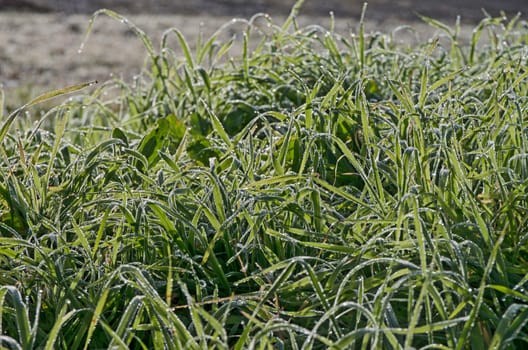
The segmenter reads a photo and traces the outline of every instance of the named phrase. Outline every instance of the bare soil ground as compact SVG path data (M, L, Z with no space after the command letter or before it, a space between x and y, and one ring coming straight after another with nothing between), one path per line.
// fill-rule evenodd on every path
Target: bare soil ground
M5 90L8 104L19 103L40 92L94 79L104 81L116 75L128 79L140 72L145 56L145 51L141 43L126 25L112 19L102 17L96 21L93 32L82 53L78 53L91 13L98 8L105 7L127 14L128 18L146 32L156 43L166 29L173 27L180 29L192 46L201 31L207 37L234 17L248 17L257 12L271 13L275 23L281 24L295 0L216 0L171 1L155 0L136 1L122 0L53 0L0 0L0 83ZM501 8L510 15L519 12L528 12L528 3L524 0L442 0L403 0L399 1L381 0L371 0L368 5L366 31L389 31L403 24L409 24L416 29L416 40L425 40L435 34L435 30L419 21L416 12L441 20L450 25L454 23L457 15L461 16L466 37L477 21L485 16L481 9L485 8L491 15L498 15ZM307 0L302 10L301 23L329 25L329 10L335 14L337 30L342 33L356 33L363 0ZM228 37L242 31L244 25L232 25L224 35Z
M25 10L43 12L90 13L100 8L111 8L125 13L176 14L211 16L248 16L258 12L264 12L274 14L285 14L298 0L151 0L33 0L0 0L0 9ZM414 17L413 12L418 12L439 18L452 17L461 15L468 19L480 19L482 15L481 8L493 15L498 15L500 11L512 12L525 11L528 5L525 0L390 0L369 0L370 15L377 19L395 15L409 20ZM333 10L337 16L346 17L358 15L365 0L305 0L302 11L307 15L324 15Z

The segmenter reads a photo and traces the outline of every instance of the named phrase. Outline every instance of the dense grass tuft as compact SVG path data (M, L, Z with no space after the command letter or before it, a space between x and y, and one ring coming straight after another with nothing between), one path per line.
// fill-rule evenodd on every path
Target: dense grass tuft
M157 48L143 32L122 16L104 9L93 16L107 15L127 24L145 44L148 57L144 74L131 85L121 81L104 82L89 94L76 96L45 113L36 124L19 110L9 115L0 130L1 151L0 169L0 343L6 348L130 348L137 349L224 348L353 348L520 349L528 346L528 195L528 24L520 19L485 18L475 30L471 42L461 45L457 31L429 18L423 19L439 29L438 36L414 47L399 47L391 34L365 34L361 23L357 35L342 35L319 26L297 27L296 17L301 1L281 27L262 14L248 20L246 30L225 43L216 39L229 29L230 23L192 50L177 28L169 29ZM30 104L86 86L82 85L41 96Z

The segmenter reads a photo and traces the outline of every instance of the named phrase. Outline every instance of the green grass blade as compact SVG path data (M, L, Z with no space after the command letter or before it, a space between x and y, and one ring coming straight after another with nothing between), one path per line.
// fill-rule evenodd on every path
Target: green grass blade
M2 143L8 131L15 119L19 114L22 111L37 104L44 102L56 97L76 92L87 87L92 86L98 82L96 81L92 81L86 83L78 84L68 87L61 89L55 90L41 94L27 103L10 113L7 118L2 124L0 128L0 144Z

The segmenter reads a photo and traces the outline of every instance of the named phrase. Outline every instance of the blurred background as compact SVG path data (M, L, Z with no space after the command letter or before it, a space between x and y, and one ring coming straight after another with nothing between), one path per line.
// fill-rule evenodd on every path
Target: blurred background
M108 8L123 14L147 33L156 45L164 30L174 27L182 31L192 48L199 34L207 37L234 17L247 18L258 12L270 13L275 24L281 24L297 0L77 0L0 0L0 85L5 92L8 109L18 105L44 91L92 80L106 81L116 76L129 80L140 72L144 63L145 51L140 40L135 37L129 27L115 20L102 16L96 20L90 39L81 53L79 51L91 14L99 8ZM524 20L528 11L528 0L369 0L365 25L367 32L380 31L389 32L403 25L412 26L413 30L400 30L394 35L395 41L410 35L414 41L423 41L435 35L442 36L439 32L419 19L417 13L431 17L453 26L459 15L462 30L461 39L468 38L475 25L487 15L498 16L502 13L511 18L521 11ZM336 30L347 34L356 33L364 0L306 0L301 10L301 16L305 24L320 24L326 27L330 25L330 12L334 13ZM244 24L232 24L224 34L228 38L244 31Z
M123 13L183 14L196 15L231 15L238 16L251 15L257 12L266 12L274 14L283 13L291 8L296 1L291 0L164 0L11 0L0 0L0 10L4 9L43 12L90 13L100 8L110 8ZM369 0L369 15L375 17L399 16L403 18L412 18L416 12L435 17L452 17L461 15L467 19L477 20L483 16L482 8L495 17L502 10L510 14L518 12L525 12L528 6L528 0ZM326 15L330 11L334 11L335 15L341 17L354 16L360 12L364 0L306 0L303 9L304 14L317 15Z

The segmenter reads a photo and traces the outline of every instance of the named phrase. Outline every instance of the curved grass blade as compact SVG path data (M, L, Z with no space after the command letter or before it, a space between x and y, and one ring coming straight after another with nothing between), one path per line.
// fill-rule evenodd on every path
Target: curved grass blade
M23 301L22 297L19 291L15 287L11 286L5 286L0 288L0 317L4 312L5 307L4 300L6 295L10 296L15 312L14 316L18 331L19 341L20 346L24 349L28 349L31 347L32 339L31 328L28 315L28 310L26 305ZM0 320L1 323L1 317Z
M41 94L29 102L18 108L11 113L3 123L0 129L0 144L2 144L5 137L10 127L20 112L30 107L35 105L49 100L56 97L76 92L87 87L97 84L97 80L84 83L78 84L68 87L61 89L55 90Z

